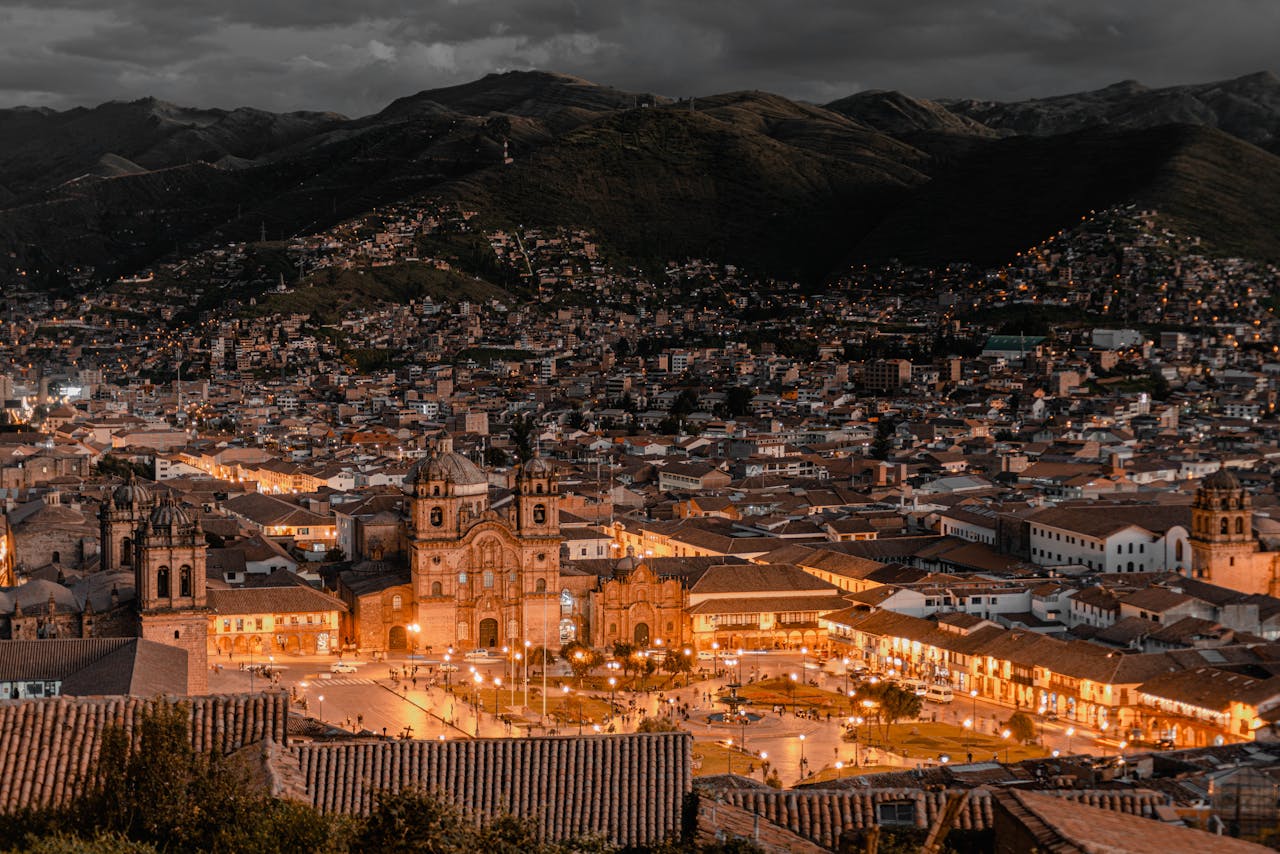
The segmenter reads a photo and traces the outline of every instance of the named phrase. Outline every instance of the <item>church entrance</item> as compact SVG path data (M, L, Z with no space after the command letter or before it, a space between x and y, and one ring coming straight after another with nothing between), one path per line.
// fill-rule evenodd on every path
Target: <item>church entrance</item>
M489 618L481 621L479 625L479 631L478 635L479 647L487 649L491 649L498 646L498 623L496 619Z
M633 636L635 646L642 649L647 648L650 643L650 632L648 624L644 623L640 623L635 626Z
M395 626L390 629L388 641L388 647L392 650L406 650L408 646L406 629L402 626Z

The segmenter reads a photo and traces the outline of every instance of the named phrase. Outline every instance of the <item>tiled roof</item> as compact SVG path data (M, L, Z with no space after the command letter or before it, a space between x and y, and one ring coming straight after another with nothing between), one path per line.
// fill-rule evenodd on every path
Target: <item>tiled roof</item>
M0 731L3 735L3 747L0 751L0 812L65 803L77 794L92 760L98 754L105 729L118 725L134 733L141 714L156 703L169 701L119 697L77 698L63 697L49 700L0 701ZM230 753L248 744L270 739L283 743L289 702L284 692L249 695L192 697L181 700L189 712L193 748L203 752Z
M1127 852L1131 854L1164 854L1168 852L1207 851L1224 854L1244 854L1274 850L1254 843L1101 808L1043 793L1009 789L994 793L1000 808L1032 835L1041 851Z
M443 791L467 812L490 816L502 813L538 819L544 838L559 840L598 834L620 845L652 844L681 833L683 798L692 788L692 736L684 732L606 736L430 741L385 741L339 744L302 744L295 749L312 803L323 812L364 814L372 808L376 793L414 786Z
M276 587L225 589L210 589L207 595L208 607L215 613L221 615L243 614L294 613L332 611L346 612L348 606L339 599L301 584Z
M776 592L781 594L791 592L837 591L835 586L819 579L796 566L784 564L746 564L711 567L691 588L691 594L727 594L753 592Z

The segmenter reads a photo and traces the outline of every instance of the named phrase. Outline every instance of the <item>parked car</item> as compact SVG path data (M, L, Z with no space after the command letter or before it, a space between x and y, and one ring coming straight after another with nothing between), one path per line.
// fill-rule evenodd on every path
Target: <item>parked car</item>
M336 661L331 664L329 670L332 673L353 673L357 672L357 667L349 662L341 661Z
M469 660L480 660L492 658L494 657L489 649L482 648L478 648L467 652L464 655L464 659Z
M901 689L912 692L920 696L925 696L929 687L924 681L917 679L901 679L896 682Z

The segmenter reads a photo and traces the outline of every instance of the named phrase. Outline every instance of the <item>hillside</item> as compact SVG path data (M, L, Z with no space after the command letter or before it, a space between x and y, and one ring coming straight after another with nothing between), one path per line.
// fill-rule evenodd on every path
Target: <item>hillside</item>
M690 256L732 262L764 273L818 280L837 275L851 262L888 258L1000 262L1092 210L1131 200L1161 208L1170 224L1206 239L1212 251L1280 257L1277 206L1280 160L1248 142L1275 147L1280 136L1280 80L1266 73L1214 84L1151 90L1131 82L1092 92L1013 104L926 101L895 92L863 92L818 107L759 91L730 92L676 103L549 72L512 72L401 98L369 117L188 108L149 99L60 112L22 108L0 111L0 282L22 270L27 280L58 288L72 270L93 266L98 281L217 244L314 233L392 202L444 198L481 212L481 223L586 227L621 261L651 266Z
M627 111L572 132L505 169L489 169L463 179L444 189L447 196L509 222L589 226L624 254L648 264L688 256L719 258L778 273L809 277L825 275L841 262L850 237L870 229L883 209L904 197L910 187L923 182L925 176L895 164L889 167L859 163L790 146L751 128L701 112L673 107Z
M864 261L894 258L931 265L957 259L993 264L1002 262L1091 211L1129 200L1157 208L1186 233L1204 237L1214 251L1280 259L1280 236L1272 226L1280 212L1280 158L1215 130L1178 125L1135 131L1093 130L1053 137L1014 137L987 144L944 171L857 243L853 254Z

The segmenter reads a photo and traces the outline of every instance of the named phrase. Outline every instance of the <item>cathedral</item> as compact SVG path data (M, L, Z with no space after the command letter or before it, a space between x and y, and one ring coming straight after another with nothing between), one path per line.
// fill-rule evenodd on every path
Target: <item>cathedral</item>
M1191 571L1193 576L1209 583L1247 593L1258 593L1273 596L1280 595L1280 552L1262 550L1253 530L1251 497L1235 476L1225 469L1220 469L1204 479L1197 491L1192 508L1192 527L1190 539L1192 558Z
M502 514L490 506L489 481L485 473L467 457L453 451L447 439L411 471L407 528L408 578L383 569L361 579L355 574L344 574L344 597L352 607L352 635L359 647L367 650L521 648L527 640L531 645L556 647L563 641L560 562L559 487L552 466L536 455L518 469L511 504Z

